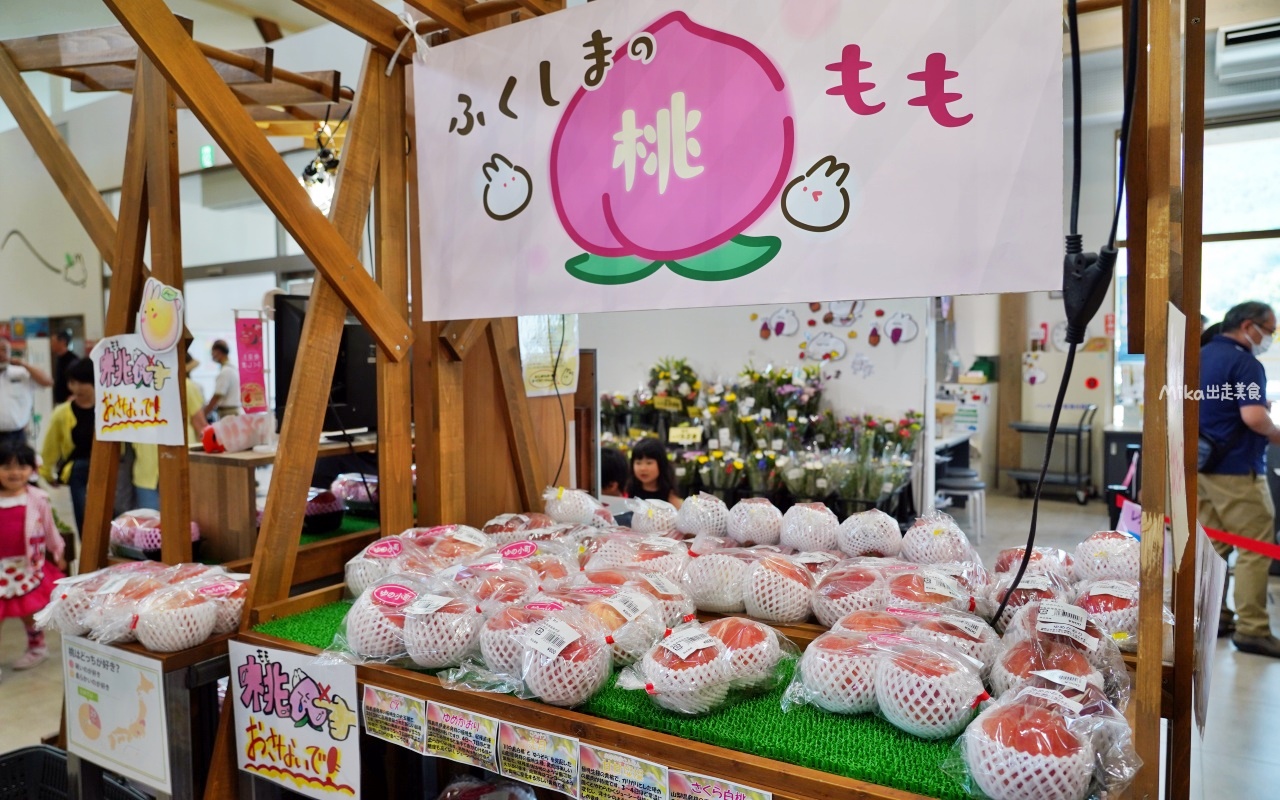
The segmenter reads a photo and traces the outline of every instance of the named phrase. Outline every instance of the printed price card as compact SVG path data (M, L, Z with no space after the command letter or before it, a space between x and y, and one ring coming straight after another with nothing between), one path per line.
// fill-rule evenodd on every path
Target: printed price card
M461 763L474 765L490 771L498 772L497 744L499 723L495 719L434 702L428 702L427 714L428 724L428 751L433 755Z
M420 754L427 754L427 714L425 701L385 689L365 685L362 700L365 732L369 736L395 744Z
M579 757L579 744L576 739L501 721L499 733L499 753L500 775L553 790L574 798L578 797Z
M696 773L674 770L669 771L668 783L670 800L772 800L773 793Z
M664 766L610 750L595 747L582 743L580 747L580 800L668 800L668 771Z

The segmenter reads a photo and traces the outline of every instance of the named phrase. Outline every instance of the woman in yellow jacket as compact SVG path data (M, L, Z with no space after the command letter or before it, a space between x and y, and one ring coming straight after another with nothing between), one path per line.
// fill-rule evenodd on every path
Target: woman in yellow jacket
M136 507L160 510L159 485L158 448L154 445L136 444L133 472L133 479ZM186 391L187 429L187 444L192 445L200 442L203 429L208 424L203 417L203 408L205 401L201 387L188 376L185 382ZM185 368L188 375L198 366L199 362L189 357Z
M95 430L94 417L94 365L90 359L83 358L70 365L65 375L70 398L52 411L42 449L41 475L52 485L66 484L71 492L77 530L81 530L83 525L90 459Z

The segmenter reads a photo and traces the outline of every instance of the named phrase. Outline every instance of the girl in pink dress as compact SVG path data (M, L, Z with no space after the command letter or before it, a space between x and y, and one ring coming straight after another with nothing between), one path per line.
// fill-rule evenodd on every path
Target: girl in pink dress
M33 615L47 605L65 566L63 558L64 542L55 524L49 498L43 491L30 485L29 481L36 467L35 453L28 444L0 444L0 621L13 616L22 619L27 635L27 651L13 666L17 670L30 669L47 659L44 632L35 629Z

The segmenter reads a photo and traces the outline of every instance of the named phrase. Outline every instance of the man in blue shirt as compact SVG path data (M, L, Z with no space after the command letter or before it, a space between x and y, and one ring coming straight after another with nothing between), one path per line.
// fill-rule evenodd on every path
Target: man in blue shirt
M1258 358L1271 346L1278 325L1274 310L1262 302L1245 302L1230 309L1223 320L1221 332L1201 348L1201 388L1204 398L1199 407L1200 434L1214 444L1215 457L1201 467L1198 483L1198 518L1203 525L1269 543L1274 543L1275 514L1266 478L1266 449L1268 442L1280 445L1280 429L1272 422L1265 396L1266 374ZM1219 628L1220 635L1233 634L1233 642L1239 651L1280 658L1280 641L1272 635L1267 607L1267 586L1270 558L1241 548L1236 558L1234 596L1238 625L1224 603ZM1234 548L1215 541L1214 546L1225 559Z

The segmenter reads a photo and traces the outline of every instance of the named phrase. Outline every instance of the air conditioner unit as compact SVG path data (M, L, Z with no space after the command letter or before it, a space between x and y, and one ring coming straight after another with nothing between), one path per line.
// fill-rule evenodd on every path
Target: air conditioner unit
M1280 78L1280 19L1271 19L1239 26L1218 29L1215 56L1216 63L1215 72L1220 83L1227 84L1275 78Z

